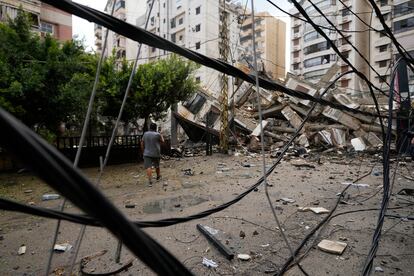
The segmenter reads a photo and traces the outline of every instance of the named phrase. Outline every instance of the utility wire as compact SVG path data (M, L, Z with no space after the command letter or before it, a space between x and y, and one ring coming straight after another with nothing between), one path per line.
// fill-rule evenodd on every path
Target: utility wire
M122 103L119 112L118 116L114 125L111 137L109 142L107 148L103 163L102 163L97 180L96 181L96 185L99 186L102 178L103 173L109 158L111 150L118 128L123 112L129 92L132 85L133 78L134 78L138 62L138 60L141 50L142 45L140 42L139 46L135 61L134 61L129 80L127 85ZM70 273L71 273L77 257L86 228L84 224L81 228L76 244L75 250L70 267ZM154 6L155 0L153 0L151 4L150 8L145 24L145 29L147 28L151 12ZM114 5L115 7L115 2Z
M275 210L273 207L268 190L268 187L266 173L266 160L264 146L264 139L263 118L261 106L260 88L259 84L258 73L256 50L255 35L255 27L254 6L254 2L255 1L251 0L251 4L252 34L253 56L255 76L256 86L256 97L258 109L259 117L260 132L261 144L261 150L263 170L263 181L265 188L265 193L272 212L274 218L282 236L286 245L288 248L293 259L296 260L293 250L282 228L279 220ZM306 275L308 275L303 269L299 263L296 263L302 272Z
M395 79L395 74L399 64L403 57L401 57L397 62L393 71L391 75L391 85L388 106L388 123L386 136L384 140L383 147L383 196L380 213L378 219L377 225L375 230L373 236L372 244L362 270L361 275L366 276L370 274L372 269L373 263L379 244L383 224L390 197L390 180L389 176L390 158L390 153L391 141L393 116L392 112L393 106L393 95L394 91L393 86Z
M102 53L98 62L96 72L94 83L89 101L87 110L82 130L80 139L75 158L73 165L76 168L78 165L85 140L86 134L89 124L95 98L99 81L100 73L102 65L104 58L104 52L107 46L107 43L109 30L107 28L105 35ZM54 247L56 243L59 232L61 222L62 221L58 220L54 233L52 240L52 243L47 264L46 271L46 275L49 275L50 270L54 252ZM60 207L60 211L64 210L66 202L66 197L62 203ZM116 0L114 0L111 11L111 15L113 15L115 8ZM71 268L74 266L72 264Z

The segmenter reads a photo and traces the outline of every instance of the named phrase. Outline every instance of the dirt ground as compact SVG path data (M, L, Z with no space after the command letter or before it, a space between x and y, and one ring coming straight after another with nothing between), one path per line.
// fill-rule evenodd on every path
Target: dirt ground
M359 275L370 246L379 211L366 209L378 209L382 198L382 170L380 158L374 155L356 156L326 155L312 155L306 161L309 166L295 166L305 161L298 157L286 157L268 178L270 198L292 248L296 248L308 232L327 215L298 211L298 207L323 207L329 210L335 206L337 194L346 187L341 183L352 181L363 175L369 174L357 183L370 185L366 187L349 187L343 203L338 206L335 214L353 210L363 211L337 216L310 240L299 256L305 255L300 264L309 275ZM232 199L254 183L262 175L262 161L259 155L233 156L215 154L209 157L203 156L164 160L161 165L163 178L151 187L147 186L142 164L126 164L106 167L101 187L102 192L132 220L154 220L164 218L190 215L219 205ZM235 205L203 219L164 228L145 228L146 232L168 249L196 275L274 275L290 255L288 248L278 230L262 185ZM13 212L0 211L0 275L44 275L56 221ZM374 263L373 275L414 275L414 229L412 220L387 217L383 227L381 242ZM0 175L0 193L1 197L45 207L57 209L62 200L41 201L42 194L54 192L49 187L30 173L14 174L4 174ZM95 227L87 227L78 258L108 249L106 254L89 262L86 270L95 273L108 272L120 266L114 261L117 241L107 230ZM396 193L404 188L413 188L413 163L407 161L400 164L387 214L413 216L414 197ZM196 224L206 225L217 230L216 237L235 253L235 258L229 261L196 230ZM74 244L81 226L63 221L58 243ZM316 245L323 239L346 242L347 247L341 256L321 251ZM54 255L52 268L68 273L66 266L74 249ZM134 260L132 267L118 275L153 275L152 271L138 260ZM93 182L98 172L96 167L82 170ZM217 263L217 268L208 268L202 264L203 256ZM124 246L120 262L125 262L134 257ZM290 269L285 275L303 275L296 266ZM244 261L237 258L237 254L248 254L252 259ZM65 211L75 213L79 211L69 203ZM26 254L18 255L20 245L26 245ZM185 169L190 169L195 175L186 175ZM125 204L135 204L135 208L125 208ZM266 161L269 166L274 160L268 157ZM292 199L292 202L283 202L282 198ZM75 269L79 269L78 261Z

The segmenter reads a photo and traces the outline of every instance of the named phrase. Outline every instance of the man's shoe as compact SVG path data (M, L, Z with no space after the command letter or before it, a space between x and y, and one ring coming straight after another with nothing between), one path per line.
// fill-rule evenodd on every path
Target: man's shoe
M148 183L148 187L152 187L152 181L149 181Z
M156 178L156 180L160 180L161 179L161 175L158 175Z

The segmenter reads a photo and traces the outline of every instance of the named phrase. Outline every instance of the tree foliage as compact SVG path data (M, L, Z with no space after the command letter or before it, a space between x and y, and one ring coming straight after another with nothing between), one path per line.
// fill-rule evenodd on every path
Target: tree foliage
M151 117L156 120L163 118L168 110L172 105L185 100L195 93L198 87L193 75L194 72L198 67L194 62L186 61L175 55L171 55L170 57L149 63L142 64L138 67L132 83L128 99L122 119L125 122L133 122L140 118L147 118ZM102 92L106 101L103 105L103 114L109 116L117 116L128 82L132 66L124 61L120 66L120 70L114 70L114 60L108 60L103 69L102 74Z
M16 19L5 24L0 24L0 105L23 121L28 126L37 129L47 129L53 133L57 132L57 127L60 122L74 122L83 116L87 98L91 87L92 76L95 72L96 56L85 53L84 48L79 41L70 41L60 44L53 38L49 36L42 38L37 34L31 31L30 20L24 12L19 12Z
M58 125L62 122L68 123L80 129L85 115L96 72L97 56L86 52L81 42L74 40L62 43L49 36L41 37L35 32L31 32L31 25L28 16L20 10L16 19L5 24L0 22L0 106L13 114L30 127L46 135L58 133ZM126 123L134 123L140 118L150 118L159 119L163 117L171 105L187 99L196 91L197 87L193 74L197 67L193 62L184 60L172 54L169 58L145 64L139 66L135 75L122 119ZM114 119L118 114L133 65L124 60L120 64L113 56L105 59L102 68L95 107L94 115L107 116Z

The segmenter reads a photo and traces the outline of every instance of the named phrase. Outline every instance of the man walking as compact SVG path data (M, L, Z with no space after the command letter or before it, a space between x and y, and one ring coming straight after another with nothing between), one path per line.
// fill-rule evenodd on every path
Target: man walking
M150 130L144 133L141 143L141 150L143 151L144 165L148 178L150 188L152 185L152 166L154 166L156 170L157 178L158 181L161 177L160 170L159 164L160 166L160 144L164 142L164 138L162 136L157 130L157 125L154 123L150 123Z

